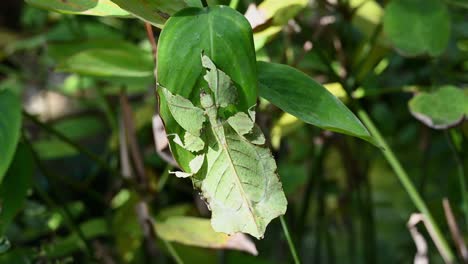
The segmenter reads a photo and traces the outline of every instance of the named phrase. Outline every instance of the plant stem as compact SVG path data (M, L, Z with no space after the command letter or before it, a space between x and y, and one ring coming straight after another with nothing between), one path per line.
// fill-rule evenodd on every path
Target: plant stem
M365 110L358 106L357 113L360 118L369 130L378 143L383 149L381 149L382 153L396 174L401 183L405 189L416 208L423 214L426 219L433 227L435 235L439 241L442 249L446 255L449 262L454 262L454 256L452 251L428 208L426 204L422 199L420 195L406 172L397 158L373 122L370 118Z
M462 198L462 209L465 215L465 224L467 229L465 230L468 230L468 198L466 186L464 170L462 161L456 148L452 138L448 131L446 129L445 133L450 148L452 152L457 165L458 180L459 180L461 196Z
M103 168L107 170L115 175L121 177L119 178L126 179L120 173L119 171L113 168L95 154L87 149L81 146L63 134L59 131L45 123L44 123L39 120L34 116L30 114L23 110L23 115L28 119L47 132L53 135L62 141L66 143L82 154L86 156L90 159L98 164Z
M41 199L48 204L49 207L54 208L58 208L60 213L65 221L68 228L72 233L76 233L77 236L81 241L85 247L87 256L92 258L93 256L92 252L93 252L92 248L81 229L78 225L73 222L73 217L66 204L59 205L51 198L47 192L46 193L36 181L34 184L34 188ZM25 136L23 136L24 141L28 144L34 161L38 167L40 172L50 181L50 176L48 171L40 159L38 153L34 149L30 140ZM50 183L52 188L55 184ZM56 189L52 191L56 194Z
M294 262L295 264L299 264L301 263L300 261L290 234L285 220L284 221L284 216L280 216L280 219L282 227L284 234L286 237L290 250L292 257L293 255Z
M184 263L171 243L171 242L164 240L162 240L165 245L166 246L168 250L170 255L173 257L174 261L178 264L182 264Z
M231 0L229 6L234 9L237 9L238 3L239 5L239 0Z

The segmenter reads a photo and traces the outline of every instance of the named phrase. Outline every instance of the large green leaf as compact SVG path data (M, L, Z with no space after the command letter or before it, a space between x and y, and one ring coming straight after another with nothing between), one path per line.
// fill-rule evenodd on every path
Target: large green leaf
M291 67L284 65L265 62L258 62L258 67L259 89L260 95L284 111L297 117L307 123L329 130L358 137L373 143L373 139L367 130L356 116L339 100L329 92L321 85L305 74Z
M7 170L14 155L16 147L19 137L20 133L21 121L21 104L19 99L17 95L8 90L0 90L0 160L0 185L4 175Z
M259 127L255 125L255 111L252 106L247 113L240 111L226 118L226 109L237 102L237 90L230 77L220 70L214 64L206 55L200 60L206 69L204 78L210 88L201 92L200 101L203 109L195 107L190 101L178 95L174 96L166 88L161 88L168 103L168 107L174 118L185 130L183 143L179 135L174 138L174 142L197 155L189 163L189 169L184 172L174 172L179 177L188 177L193 176L194 185L200 189L212 212L211 224L215 231L230 234L241 232L248 233L258 238L263 237L266 227L271 220L285 213L287 204L276 170L276 163L269 149L264 146L265 138ZM196 111L200 113L200 118L195 118L196 114L187 113ZM183 119L177 116L185 116Z
M137 47L128 45L126 47L119 45L114 47L90 49L82 51L61 62L57 69L62 71L73 72L88 75L110 77L144 77L151 76L153 73L154 64L150 53L142 50Z
M186 7L193 5L200 4L200 1L190 0L154 0L150 1L144 0L110 0L122 8L126 10L141 19L149 22L155 26L161 28L164 24L168 17L172 15L178 11Z
M26 146L19 144L14 158L4 180L0 186L0 203L2 206L0 216L0 235L5 232L6 228L23 206L26 199L28 188L30 187L32 175L34 171L34 165L30 150Z
M463 121L468 114L468 94L462 90L452 86L444 86L432 93L421 93L412 98L409 102L409 107L413 116L428 126L437 129L445 129L455 125Z
M200 57L202 51L212 59L216 65L232 79L238 88L239 97L235 109L245 111L255 104L257 99L257 81L255 57L251 28L248 22L241 14L230 8L221 6L203 8L187 8L173 15L167 22L160 36L158 50L158 82L172 93L188 99L199 106L200 90L207 87L202 76L202 68ZM168 134L178 134L182 139L184 130L177 123L170 113L166 100L160 89L159 94L161 98L160 111ZM176 159L184 170L189 171L189 163L195 156L171 140L171 149Z
M77 14L99 16L126 16L130 14L124 10L120 8L115 4L109 0L43 0L26 0L27 3L38 7L57 12L64 13Z
M404 54L411 55L417 55L425 53L435 56L442 54L448 44L450 33L450 19L447 7L443 0L393 0L385 7L384 22L384 31L396 48Z
M165 240L193 246L221 249L233 249L245 251L250 253L256 256L257 252L254 244L243 234L236 234L233 236L229 236L225 234L215 232L211 226L209 219L185 216L173 216L163 221L156 220L155 224L156 232L158 236Z

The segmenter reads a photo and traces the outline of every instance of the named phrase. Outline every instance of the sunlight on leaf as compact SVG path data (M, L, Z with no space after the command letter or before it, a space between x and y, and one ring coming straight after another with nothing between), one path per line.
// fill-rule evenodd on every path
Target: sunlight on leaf
M175 242L187 245L219 249L230 249L244 251L256 256L258 253L254 243L245 235L240 233L229 236L225 234L215 232L211 226L209 220L207 219L185 216L172 216L163 221L156 221L155 226L157 234L163 239L168 241Z

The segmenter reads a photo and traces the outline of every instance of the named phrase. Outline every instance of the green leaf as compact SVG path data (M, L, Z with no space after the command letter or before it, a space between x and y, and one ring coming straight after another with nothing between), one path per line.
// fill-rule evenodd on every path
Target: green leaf
M248 22L241 14L230 8L222 6L214 6L205 8L187 8L173 15L167 22L161 33L158 45L158 80L160 84L168 89L172 94L179 95L190 100L195 106L199 106L200 91L208 88L202 75L205 71L200 58L202 51L216 64L218 68L228 75L238 88L238 99L234 109L246 111L257 102L257 81L255 57L251 28ZM167 134L178 134L180 138L184 137L185 131L175 120L170 111L161 88L159 91L161 116L165 124ZM175 158L185 171L190 171L189 162L193 159L194 155L182 147L170 140L171 149Z
M26 199L28 188L30 188L32 176L34 172L34 165L30 150L22 144L19 144L13 161L0 187L0 202L1 206L0 221L0 235L4 233L8 225L22 208Z
M214 94L215 98L217 99L216 104L217 106L226 107L231 104L235 103L237 99L237 91L235 86L234 86L230 77L223 72L216 68L215 64L211 60L208 56L202 55L202 65L208 70L204 78L207 83Z
M151 57L151 54L136 47L123 49L119 46L114 48L98 49L91 49L80 52L72 56L60 63L57 69L62 71L78 73L88 75L110 77L144 77L151 76L153 73L154 64Z
M165 88L160 86L164 94L167 104L169 108L170 112L177 123L180 124L183 129L189 132L194 136L200 136L200 131L204 122L206 118L205 118L203 110L193 105L192 102L185 98L178 95L174 95Z
M64 41L51 41L47 43L47 52L53 59L59 63L80 52L93 49L101 49L124 50L129 50L133 52L142 53L140 49L133 44L122 40L118 40L110 38L95 38L91 39L80 40Z
M0 90L0 149L1 147L0 156L0 185L2 181L4 176L13 158L17 144L19 139L21 124L21 104L20 100L17 95L8 90Z
M305 122L319 127L325 129L358 137L370 142L374 142L368 131L356 116L339 100L335 97L322 86L305 74L291 67L285 65L263 62L258 62L259 89L260 95L284 111L299 118Z
M41 8L53 11L62 13L75 14L85 15L102 16L127 16L130 14L124 10L120 8L110 0L47 0L26 0L27 3Z
M414 117L428 126L435 129L445 129L458 124L463 121L468 114L468 94L462 90L452 86L444 86L432 93L423 92L418 94L409 101L409 109Z
M65 237L59 237L52 243L44 247L44 254L48 257L53 258L57 258L66 256L71 254L79 250L85 249L85 245L75 232ZM78 226L85 237L90 240L98 237L110 235L109 234L108 224L107 221L101 218L96 218L85 221Z
M167 241L175 242L187 245L219 249L232 249L244 251L252 254L257 255L255 244L242 234L236 234L232 236L215 232L211 226L209 220L207 219L185 216L172 216L163 221L156 221L155 224L156 232L158 236Z
M178 11L184 8L189 6L189 4L195 2L192 0L154 0L150 1L144 0L110 0L119 6L123 9L131 13L135 16L145 21L149 22L155 26L161 28L164 24L168 17L172 15Z
M222 109L219 103L232 97L226 92L236 88L230 84L230 78L223 78L213 81L212 74L217 71L222 77L223 73L213 63L207 71L204 77L216 98L202 90L200 101L209 122L204 129L203 137L207 144L203 155L196 156L189 164L190 170L174 173L179 177L189 177L193 175L194 185L199 187L212 212L212 226L215 231L230 234L241 232L248 233L258 238L262 238L269 221L286 212L287 202L276 171L277 167L269 148L258 146L264 142L257 142L259 137L264 134L259 130L253 130L255 114L251 107L248 111L249 115L240 111L226 120L220 114ZM182 127L193 126L193 122L189 119ZM248 135L253 133L255 141L250 141ZM205 170L201 170L206 157ZM171 95L167 90L163 93L169 93L168 99Z
M432 56L437 56L444 52L449 40L450 34L450 19L447 7L443 0L393 0L386 7L383 21L384 31L396 48L404 54L411 55L418 55L426 53Z

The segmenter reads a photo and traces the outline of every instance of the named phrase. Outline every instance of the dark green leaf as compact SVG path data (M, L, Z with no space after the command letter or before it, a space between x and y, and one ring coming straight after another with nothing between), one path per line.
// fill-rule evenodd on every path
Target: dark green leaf
M1 150L0 167L0 185L4 175L7 170L9 165L13 158L20 133L21 121L21 104L19 99L17 95L8 90L0 90L0 146Z
M384 22L384 31L396 48L404 54L411 55L417 55L427 53L433 56L437 56L444 52L449 40L450 32L450 19L447 7L443 0L393 0L385 7Z
M245 112L256 103L257 95L257 85L255 55L253 44L251 27L248 22L241 14L230 8L222 6L204 8L187 8L173 15L166 24L159 39L158 56L158 81L172 93L187 98L195 104L199 104L200 90L208 88L203 78L204 71L202 71L201 56L202 51L213 60L217 67L229 76L237 86L239 95L237 109ZM160 94L161 100L160 113L165 123L167 134L177 133L183 139L183 130L175 121L171 115L160 88ZM171 140L171 149L177 161L186 171L190 171L188 165L194 156Z
M307 123L329 130L358 137L373 143L372 138L367 130L356 116L339 100L330 93L322 86L305 74L291 67L285 65L263 62L258 62L259 91L260 95L284 111L297 117Z
M34 171L34 165L30 150L24 144L19 144L13 161L0 187L0 202L1 206L0 219L0 235L4 233L8 225L22 208L26 199L27 192L31 184L32 175Z
M57 12L64 13L99 16L126 16L130 14L124 10L123 10L109 0L43 0L26 0L27 3L38 7Z
M417 95L409 101L409 108L414 117L430 127L436 129L445 129L455 125L463 121L468 114L468 94L462 90L452 86L445 86L432 93L426 93L424 92Z
M150 1L142 0L111 0L123 9L124 9L141 19L149 22L155 26L161 28L169 16L184 8L189 6L189 4L199 4L199 1L189 0L154 0Z

